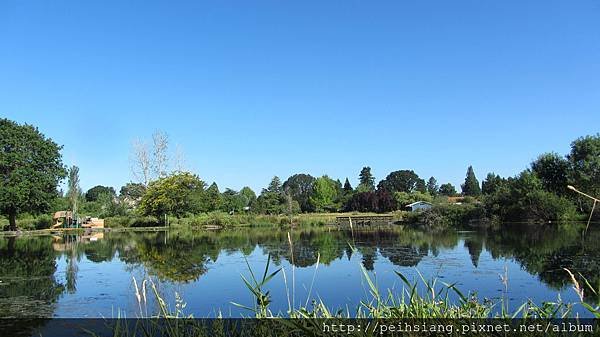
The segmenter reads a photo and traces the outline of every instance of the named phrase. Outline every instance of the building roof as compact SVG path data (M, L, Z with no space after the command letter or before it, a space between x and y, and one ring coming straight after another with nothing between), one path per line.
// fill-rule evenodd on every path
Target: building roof
M415 202L414 202L405 206L406 207L410 207L414 206L418 204L423 204L432 205L431 203L424 201L417 201Z

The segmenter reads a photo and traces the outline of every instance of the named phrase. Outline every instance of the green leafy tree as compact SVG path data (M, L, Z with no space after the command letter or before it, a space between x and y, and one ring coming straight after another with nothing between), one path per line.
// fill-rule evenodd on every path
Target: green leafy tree
M558 195L565 195L567 192L568 179L570 168L570 164L568 160L555 153L547 153L538 157L531 165L531 169L540 179L545 190L552 192Z
M188 213L194 213L199 211L198 196L202 195L206 185L197 175L187 172L178 172L157 180L150 183L147 190L142 199L139 208L141 213L145 215L152 215L160 218L165 214L181 217Z
M431 177L430 177L427 183L427 192L433 196L436 196L439 192L439 187L437 183L437 181L433 176Z
M468 196L479 196L481 193L481 189L479 183L474 173L472 166L469 166L467 170L465 181L461 186L463 194L463 195Z
M143 196L146 191L146 187L143 184L130 182L125 185L121 187L119 195L121 199L129 203L130 202L135 203L139 201Z
M245 196L241 194L234 190L227 188L222 194L221 198L222 200L222 209L227 212L238 212L242 211L247 204L247 200Z
M206 205L205 210L208 211L214 211L220 209L223 205L223 201L217 184L214 181L206 190L204 195L206 200L205 205Z
M394 192L394 198L397 204L397 209L403 209L409 204L419 201L433 202L433 197L429 193L425 193L418 191L410 193L404 192Z
M310 197L313 192L313 185L316 179L310 175L306 174L295 174L288 178L283 184L283 190L292 197L293 200L297 201L300 206L301 212L308 212L315 211L309 200Z
M85 193L85 200L88 202L92 202L97 201L99 196L102 194L108 194L114 196L112 197L116 196L116 193L113 187L110 187L98 185L90 189Z
M488 173L488 174L482 183L482 192L484 195L488 195L496 193L496 192L502 185L506 184L506 180L502 178L498 175L493 173Z
M280 179L276 175L272 180L267 188L262 190L261 195L257 199L256 203L256 207L257 211L261 213L272 214L279 214L284 213L285 209L285 197L283 193Z
M374 191L375 189L375 179L372 174L371 172L371 168L367 166L368 167L363 167L359 175L359 184L357 188L357 191L362 192L367 192Z
M525 170L514 178L510 178L504 183L499 185L493 194L487 195L484 199L485 206L488 213L498 217L504 221L561 221L572 220L575 216L576 212L574 204L566 198L557 195L544 189L543 183L539 177L533 172L529 170Z
M400 170L392 172L383 180L378 184L378 189L384 189L391 193L398 192L402 192L411 193L417 191L425 192L426 189L424 180L419 178L419 177L414 171L410 170Z
M22 212L39 213L48 211L57 194L57 185L65 177L66 172L62 163L60 151L61 147L38 131L38 129L30 125L20 125L7 119L0 119L0 212L9 218L9 230L16 230L16 216Z
M95 202L91 202L91 204L96 204L96 215L101 218L115 216L121 216L126 214L126 210L127 208L126 204L119 202L113 193L107 192L101 192L98 196Z
M592 195L596 197L600 197L600 133L592 136L587 136L579 138L571 143L571 150L567 158L571 165L570 179L572 184L580 190Z
M448 196L453 196L457 195L457 192L455 186L450 183L445 183L440 186L439 192L441 195Z
M317 211L332 211L336 210L336 205L333 203L338 195L338 188L336 182L330 178L326 175L323 176L317 179L314 183L313 193L310 197L310 202Z
M255 203L257 198L256 194L250 187L246 186L241 189L239 193L246 199L246 203L243 207L250 207Z

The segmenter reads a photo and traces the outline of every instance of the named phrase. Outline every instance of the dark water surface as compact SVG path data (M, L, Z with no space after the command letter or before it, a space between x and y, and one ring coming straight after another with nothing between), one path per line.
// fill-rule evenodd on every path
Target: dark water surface
M119 232L0 238L0 317L136 317L141 310L135 295L134 277L140 286L144 279L153 280L159 291L173 309L177 303L175 293L179 294L186 306L183 312L199 317L220 315L238 317L252 314L235 306L231 302L252 306L254 301L241 279L241 275L249 276L246 260L255 273L262 275L268 256L272 256L271 270L282 267L286 274L280 273L267 284L273 299L272 312L287 312L289 303L296 307L306 304L307 298L320 299L331 309L348 309L352 315L361 300L369 299L368 286L361 272L361 264L376 281L380 289L391 288L399 296L403 284L393 271L399 271L412 280L418 280L418 271L428 279L436 277L442 282L455 283L464 292L476 292L478 297L498 300L504 296L513 310L529 299L539 304L544 301L556 301L559 296L565 301L578 301L563 267L581 273L594 285L600 285L600 230L588 231L584 242L579 230L563 230L552 227L519 227L498 231L465 231L433 234L395 228L357 231L353 232L331 228L295 229L290 232L292 248L288 239L288 231L269 228L252 228L210 232L205 231ZM155 313L155 304L150 299L146 310ZM507 287L502 283L500 275L508 275ZM576 310L584 313L579 305Z

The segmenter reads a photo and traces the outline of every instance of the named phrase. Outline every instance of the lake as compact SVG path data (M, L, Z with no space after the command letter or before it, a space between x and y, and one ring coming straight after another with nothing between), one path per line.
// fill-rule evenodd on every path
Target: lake
M331 309L348 309L352 314L362 299L369 299L368 286L360 268L365 268L381 289L389 288L400 295L403 284L394 271L402 273L410 280L419 280L418 271L427 279L438 278L440 282L454 283L463 292L476 292L479 299L506 299L513 310L528 299L538 303L557 300L558 296L567 301L578 302L564 267L586 276L594 286L600 283L600 230L590 230L583 242L580 231L547 226L540 227L505 227L501 230L456 231L440 233L428 233L394 227L355 231L324 227L291 230L262 227L214 231L130 231L39 236L0 237L0 317L136 317L140 310L135 294L134 277L140 285L144 279L153 281L170 306L175 307L175 293L187 304L184 311L197 317L240 317L252 313L233 304L253 305L253 298L241 279L241 275L249 277L247 262L256 274L262 275L269 255L272 269L283 268L284 272L278 274L266 285L272 297L271 309L274 313L287 311L289 305L296 307L309 303L306 298L321 299ZM508 276L507 285L503 284L500 275ZM147 311L156 312L152 300ZM586 314L580 305L576 311Z

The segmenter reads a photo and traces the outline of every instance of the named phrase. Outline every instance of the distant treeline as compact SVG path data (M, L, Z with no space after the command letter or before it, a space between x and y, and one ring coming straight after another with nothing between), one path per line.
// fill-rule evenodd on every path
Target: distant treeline
M571 143L571 151L565 157L555 153L542 154L526 169L514 177L505 178L490 172L480 185L472 166L468 166L460 195L451 183L439 184L433 176L425 180L412 170L406 169L391 172L376 184L370 167L363 167L358 175L359 185L353 188L347 177L343 183L326 175L317 178L305 173L294 174L282 182L277 176L258 194L247 186L240 190L226 189L222 193L216 183L208 184L197 175L184 169L181 161L175 164L176 170L169 170L168 139L166 134L157 131L153 136L150 149L143 140L135 142L132 165L133 173L139 182L131 182L120 188L119 193L112 187L98 185L83 193L79 186L79 169L75 165L68 169L63 166L59 146L30 125L20 125L6 119L0 119L0 176L3 182L0 186L0 212L9 218L11 230L16 228L17 214L39 214L68 209L80 214L104 217L128 215L153 216L163 220L164 215L182 217L216 211L232 213L289 214L321 212L374 212L381 213L405 209L406 205L416 201L425 201L437 205L424 217L434 222L441 217L451 217L460 221L470 218L497 219L501 221L526 220L570 220L579 218L592 208L592 203L567 189L567 185L572 185L589 194L600 196L600 135L581 137ZM449 197L462 196L461 202L469 207L448 209ZM57 192L58 183L68 176L67 193Z
M440 216L454 217L462 221L464 217L494 219L502 221L529 220L572 220L580 218L591 210L591 202L567 189L569 184L594 195L600 195L600 135L579 138L571 143L571 152L565 156L554 153L547 153L540 156L525 170L514 177L505 178L490 172L480 184L472 167L468 167L460 195L450 183L439 185L434 177L424 180L411 170L399 170L390 173L376 185L370 167L364 167L359 174L359 185L353 188L347 177L343 183L326 175L317 177L302 173L292 175L283 182L276 175L258 195L248 186L238 191L226 188L222 193L216 183L208 185L193 173L176 171L149 182L147 186L141 183L129 183L121 188L119 195L111 187L97 186L86 192L82 207L107 215L122 215L132 211L137 214L162 217L166 214L179 217L214 211L235 213L286 214L353 211L381 213L405 209L407 204L417 201L426 201L434 204L433 212ZM462 207L448 208L449 197L461 196Z

